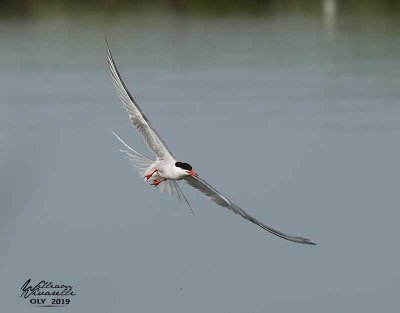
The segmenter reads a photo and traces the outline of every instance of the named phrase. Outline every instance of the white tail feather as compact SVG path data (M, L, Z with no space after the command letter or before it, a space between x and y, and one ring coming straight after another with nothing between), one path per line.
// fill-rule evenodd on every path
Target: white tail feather
M129 151L123 150L119 150L125 154L125 156L130 162L139 172L141 176L143 176L147 169L153 165L156 162L144 156L132 148L119 137L116 133L112 132L117 138Z

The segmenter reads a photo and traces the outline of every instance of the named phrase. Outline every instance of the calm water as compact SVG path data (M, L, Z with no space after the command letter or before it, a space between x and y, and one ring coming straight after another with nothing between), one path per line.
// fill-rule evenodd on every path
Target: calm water
M393 18L376 18L328 20L290 16L254 19L242 18L211 19L191 18L128 17L105 20L87 19L28 22L6 21L0 22L0 168L1 172L0 251L0 290L2 311L32 312L32 308L19 297L21 284L29 278L36 281L43 279L73 284L78 293L65 310L69 312L279 312L394 312L399 306L400 278L398 241L400 234L400 104L400 20ZM176 156L191 163L199 173L250 213L274 227L294 235L306 236L319 244L315 247L296 245L273 236L210 202L200 194L184 185L183 189L196 212L195 218L184 206L146 186L118 151L121 147L111 133L112 129L138 150L150 156L140 137L132 127L117 97L105 65L104 31L107 33L115 59L131 91Z

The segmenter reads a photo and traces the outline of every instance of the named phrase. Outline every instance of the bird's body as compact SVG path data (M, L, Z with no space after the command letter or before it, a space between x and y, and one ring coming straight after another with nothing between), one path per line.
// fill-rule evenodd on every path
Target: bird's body
M176 180L182 180L188 174L180 168L175 166L177 162L176 160L168 158L169 159L165 159L157 160L145 171L144 176L148 176L150 180L150 178L157 180L167 179Z
M156 161L155 166L156 170L157 168L157 173L155 174L156 178L166 179L179 180L183 179L187 174L179 168L175 167L176 160L166 159L168 160L160 160Z
M168 191L171 196L180 200L184 200L190 208L189 203L178 185L177 181L184 180L191 186L203 193L215 203L230 210L275 235L290 241L305 244L315 244L308 239L301 237L291 236L283 233L261 222L250 215L218 191L203 179L199 177L190 164L176 160L164 142L152 126L150 122L141 110L130 93L122 79L115 64L107 42L108 54L108 63L111 75L119 96L127 111L130 119L132 123L142 135L149 148L154 154L157 159L154 160L139 153L123 141L118 135L114 134L127 149L122 151L139 172L145 180L150 180L152 186L159 188L160 192Z

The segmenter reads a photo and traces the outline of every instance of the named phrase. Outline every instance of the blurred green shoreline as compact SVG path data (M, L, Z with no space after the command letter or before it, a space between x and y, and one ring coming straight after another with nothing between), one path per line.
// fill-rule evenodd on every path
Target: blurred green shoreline
M400 13L400 0L351 0L347 1L331 0L214 0L155 0L151 1L139 0L87 0L83 1L75 0L0 0L0 18L29 18L76 15L107 14L163 14L220 16L233 15L272 15L289 14L318 15L327 13L350 15L396 15Z

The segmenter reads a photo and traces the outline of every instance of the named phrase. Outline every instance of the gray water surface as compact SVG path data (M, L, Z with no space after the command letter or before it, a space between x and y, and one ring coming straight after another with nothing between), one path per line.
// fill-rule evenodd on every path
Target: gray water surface
M20 298L20 287L28 278L73 284L78 294L64 310L70 312L368 312L393 312L399 308L400 276L399 230L400 226L400 104L400 55L399 20L394 18L342 18L334 22L312 17L225 18L127 17L107 20L75 19L32 21L2 21L0 25L0 186L1 200L0 223L0 286L1 310L5 312L33 312L28 303ZM216 205L188 186L180 185L197 213L195 217L184 206L147 186L118 150L122 147L111 134L112 129L139 151L151 156L138 133L133 129L117 96L106 68L104 32L106 32L117 64L129 88L144 111L177 157L192 164L199 174L251 214L268 224L287 233L311 238L318 246L297 245L274 236Z

